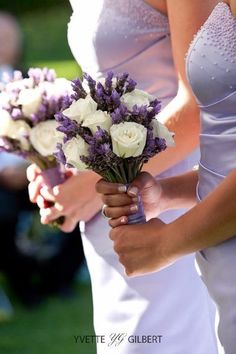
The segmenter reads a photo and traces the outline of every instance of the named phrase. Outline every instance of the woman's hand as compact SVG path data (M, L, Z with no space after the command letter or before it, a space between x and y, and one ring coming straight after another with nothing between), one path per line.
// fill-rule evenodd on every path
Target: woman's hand
M235 237L236 231L236 192L235 188L236 172L236 168L210 193L198 204L176 220L166 225L161 221L157 219L152 219L148 223L144 224L121 226L115 228L110 231L110 237L114 242L114 249L118 254L121 262L125 267L127 275L137 275L158 270L172 263L180 257L210 247L215 246L225 241ZM195 173L189 173L188 177L195 177Z
M170 236L171 236L168 231L168 226L158 219L152 219L145 224L129 225L116 227L110 231L110 237L114 243L114 249L119 256L119 260L125 268L125 271L128 276L135 276L160 270L173 263L178 257L173 250L173 243Z
M109 222L110 226L115 227L119 225L126 224L128 220L127 216L136 213L137 211L138 193L141 197L147 219L154 217L162 211L164 207L164 197L162 194L162 187L161 182L156 181L151 175L143 171L131 184L128 189L122 184L105 182L103 179L96 183L96 189L98 193L102 194L102 201L106 206L104 212L107 217L112 218Z
M29 189L30 200L37 203L40 208L41 220L42 224L47 224L61 216L65 216L65 221L61 228L64 232L72 232L79 220L88 221L101 209L102 204L100 198L95 189L95 184L99 177L94 173L89 171L87 172L82 172L77 175L70 175L64 183L51 189L45 186L43 182L43 178L36 166L32 165L27 169L27 175L30 182ZM48 202L55 203L51 208L47 206Z

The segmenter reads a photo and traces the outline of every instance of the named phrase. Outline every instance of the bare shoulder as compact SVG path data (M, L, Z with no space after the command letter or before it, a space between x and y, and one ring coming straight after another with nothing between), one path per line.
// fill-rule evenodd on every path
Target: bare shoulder
M167 4L166 0L144 0L145 2L154 8L158 11L166 15L167 15Z
M177 0L179 1L171 0L167 0L168 15L172 40L172 48L176 66L181 77L186 82L185 69L185 63L184 58L187 51L190 43L194 36L202 25L207 19L210 14L219 1L217 0Z
M228 3L231 8L231 10L234 16L236 17L236 0L229 0L225 2Z

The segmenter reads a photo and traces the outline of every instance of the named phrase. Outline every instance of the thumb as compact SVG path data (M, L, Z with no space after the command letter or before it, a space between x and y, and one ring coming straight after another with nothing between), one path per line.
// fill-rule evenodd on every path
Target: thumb
M161 219L157 218L153 218L149 220L148 223L150 225L153 227L161 227L165 225L165 224Z
M152 187L155 183L155 180L153 176L146 172L141 172L134 180L130 185L127 192L131 197L138 196L139 193L144 189Z

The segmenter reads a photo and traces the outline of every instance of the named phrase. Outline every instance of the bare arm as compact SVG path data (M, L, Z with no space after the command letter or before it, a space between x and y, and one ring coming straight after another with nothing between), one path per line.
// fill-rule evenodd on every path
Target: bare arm
M118 254L121 262L125 267L127 275L137 275L151 272L162 269L175 261L182 256L212 246L214 246L235 236L236 234L236 190L235 186L236 176L236 169L227 176L219 186L200 203L185 214L173 222L167 225L158 219L152 219L148 223L141 225L136 225L120 226L111 230L110 236L114 243L114 249Z
M159 116L162 122L166 124L169 129L175 133L175 137L176 147L168 149L155 157L144 166L144 170L154 175L158 174L163 171L184 159L189 154L199 145L199 110L187 81L185 70L185 55L194 36L210 14L212 7L216 1L214 0L209 1L199 0L181 0L177 1L171 0L167 0L167 8L170 25L172 44L172 48L175 65L179 83L177 95L163 110ZM151 5L155 5L154 0Z
M225 2L230 6L232 13L236 18L236 0L226 0Z
M176 245L183 245L177 250L177 254L182 255L215 245L228 239L236 235L236 187L235 189L236 181L236 170L235 170L229 174L221 184L200 203L194 208L171 224L169 231L174 229L176 233Z

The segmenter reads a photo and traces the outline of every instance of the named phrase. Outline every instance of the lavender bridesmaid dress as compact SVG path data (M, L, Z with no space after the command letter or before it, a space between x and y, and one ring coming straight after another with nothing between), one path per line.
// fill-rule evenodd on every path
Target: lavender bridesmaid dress
M199 182L197 190L199 202L210 192L236 167L236 21L227 4L220 2L215 8L210 16L195 38L189 50L187 61L187 68L189 80L199 104L201 111L201 159L199 173ZM206 249L197 254L197 259L203 280L206 284L210 294L217 305L219 316L218 332L220 341L223 348L221 353L236 354L236 237L217 246Z
M216 354L211 305L205 288L198 277L194 268L194 255L186 256L175 264L160 272L145 276L133 278L127 278L117 256L113 250L112 243L108 237L109 229L107 221L99 213L91 222L87 223L83 243L92 282L94 313L94 323L96 334L106 335L106 343L97 345L97 354L117 353L122 354ZM81 64L83 69L98 78L102 77L109 70L120 72L127 71L139 83L139 87L162 99L163 106L169 102L176 93L177 85L171 50L168 21L166 17L141 0L70 0L74 12L68 27L68 38L71 49L77 61ZM165 176L181 173L190 169L198 162L199 155L197 151L184 161L164 173ZM127 338L132 335L140 336L151 335L162 335L161 343L130 343ZM123 333L128 334L119 346L108 346L109 336L114 333ZM179 216L184 211L176 211L163 215L163 220L168 222Z

